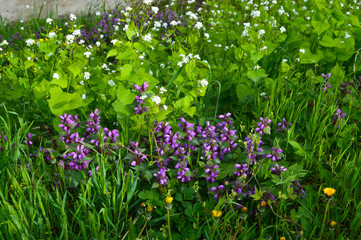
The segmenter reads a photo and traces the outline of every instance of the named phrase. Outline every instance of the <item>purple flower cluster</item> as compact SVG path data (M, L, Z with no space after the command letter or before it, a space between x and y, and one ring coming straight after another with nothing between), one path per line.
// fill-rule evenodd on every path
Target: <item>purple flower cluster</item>
M342 110L338 108L336 111L332 120L333 125L336 125L337 123L337 128L341 127L340 126L341 123L342 125L342 118L343 120L346 116L346 113L342 113Z
M141 113L145 112L149 110L144 106L144 98L146 98L145 92L149 86L146 81L140 86L139 86L136 84L134 84L135 89L141 94L139 95L137 95L135 99L138 105L134 109L136 112L136 114L143 114Z
M291 189L292 187L294 192L298 197L299 195L303 198L305 198L305 188L304 190L303 186L300 185L297 180L293 180L295 181L292 181L292 185L290 185Z
M293 124L290 122L288 123L285 119L284 117L282 121L282 122L277 124L278 127L280 127L280 129L276 129L276 132L280 132L282 129L282 131L286 130L290 129L288 128Z
M288 169L283 166L279 167L279 166L276 162L273 168L272 166L271 168L270 168L272 172L272 174L274 174L280 176L281 172L288 171L286 170Z
M267 154L266 157L270 159L274 162L281 159L282 149L278 148L272 148L272 152L271 154Z
M6 143L7 143L8 139L6 135L7 134L4 134L3 130L1 135L0 133L0 151L3 151Z
M25 144L29 146L32 146L33 145L32 134L33 133L28 133L28 135L26 139L24 141Z
M326 77L326 75L322 73L321 75L324 79L325 80L324 83L322 90L326 92L332 87L329 83L329 80L331 76L331 73L329 73Z
M257 159L260 155L257 155L257 153L262 153L263 151L263 149L259 146L262 146L264 144L261 139L261 136L259 136L259 137L254 134L250 135L245 138L246 142L246 147L247 159L249 163L249 165L254 165L252 164L256 163Z
M256 133L257 132L259 132L260 135L264 135L265 131L265 129L270 130L270 126L267 125L271 123L271 118L270 120L267 116L265 119L261 117L260 118L261 122L258 122L257 125L259 127L255 128Z
M222 193L225 187L223 186L225 185L220 185L217 187L213 187L209 190L214 193L215 193L214 198L217 199L222 196Z
M102 152L102 149L108 150L110 145L116 143L117 139L119 135L117 130L110 130L106 128L101 129L100 122L99 110L97 109L89 115L89 119L84 123L85 133L83 133L83 137L81 137L80 130L81 125L78 117L66 114L59 116L61 120L61 124L58 125L61 129L63 131L59 140L63 141L65 145L65 149L69 149L62 155L62 160L59 160L58 164L68 170L81 170L89 168L90 158L90 148L85 147L85 140L87 140L89 144L93 145L98 152ZM116 150L120 146L115 146L112 150ZM103 142L103 147L99 144Z
M159 172L155 175L159 184L165 185L168 179L165 174L168 169L174 167L177 171L177 178L183 183L190 181L191 177L187 172L190 172L188 165L187 157L191 155L195 157L200 153L205 156L207 162L205 172L205 177L208 182L214 182L218 174L218 166L212 162L218 158L221 160L238 146L235 142L236 136L236 130L233 129L233 124L230 117L230 112L224 116L220 115L221 122L214 126L207 122L205 127L187 122L184 118L180 118L179 129L176 133L172 129L168 122L164 122L154 123L154 133L157 147L156 151L159 156L155 161ZM137 142L135 148L133 143L129 148L133 156L132 165L134 166L140 164L145 158L140 150ZM144 92L147 86L135 86L139 92Z

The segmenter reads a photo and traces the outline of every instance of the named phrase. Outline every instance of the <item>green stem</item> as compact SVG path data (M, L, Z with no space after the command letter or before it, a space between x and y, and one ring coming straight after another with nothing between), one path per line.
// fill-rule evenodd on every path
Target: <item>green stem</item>
M171 240L172 240L171 232L170 225L170 216L169 211L167 211L168 223L169 238Z
M148 220L147 219L142 229L137 238L137 239L140 238L141 235L145 228L147 224Z
M326 207L326 209L324 215L322 226L320 235L320 239L322 239L322 236L326 220L327 214L329 207L330 200L329 202L328 200Z

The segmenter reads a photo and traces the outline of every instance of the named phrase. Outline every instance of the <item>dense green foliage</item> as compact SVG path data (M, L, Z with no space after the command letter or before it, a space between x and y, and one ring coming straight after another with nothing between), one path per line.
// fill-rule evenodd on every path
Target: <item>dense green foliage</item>
M79 17L41 19L37 16L24 22L0 23L0 239L361 239L361 141L360 132L361 110L361 68L359 52L361 48L361 4L356 1L278 1L208 0L203 2L189 1L162 1L158 3L146 0L139 5L111 11L91 11Z

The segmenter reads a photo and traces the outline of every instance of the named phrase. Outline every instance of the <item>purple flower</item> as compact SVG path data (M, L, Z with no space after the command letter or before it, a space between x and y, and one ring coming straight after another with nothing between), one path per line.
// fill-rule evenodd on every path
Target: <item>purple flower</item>
M343 120L346 116L346 113L342 113L342 110L338 108L336 111L332 120L333 125L336 125L337 123L337 127L338 129L341 123L342 125L342 118Z
M292 125L291 121L289 124L285 119L286 118L283 118L282 123L278 123L277 126L281 128L280 129L276 129L276 132L280 132L281 130L285 130L287 129L288 131L289 127L290 126Z
M270 169L272 172L270 173L280 176L281 174L281 172L288 171L286 170L288 169L283 166L279 167L279 166L276 162L273 168L272 166Z
M260 135L263 135L264 134L264 130L268 128L269 130L270 128L271 127L267 125L271 123L271 118L270 120L267 116L264 120L261 116L260 118L261 122L257 123L257 126L259 127L255 128L255 131L260 133Z
M217 187L213 187L209 190L214 193L215 193L214 198L217 199L222 196L222 193L224 189L224 185L220 185Z
M169 179L166 175L166 171L168 170L164 167L159 169L158 173L156 173L152 174L156 177L156 180L160 185L165 186L167 185L167 180Z
M211 166L207 164L206 167L205 173L209 175L210 176L206 177L206 181L208 182L212 182L212 184L215 180L215 179L218 175L218 170L216 170L220 167L217 165L211 165Z
M271 154L267 154L266 157L270 159L274 162L281 159L282 149L278 148L272 148L272 150Z
M186 176L185 174L191 170L187 167L188 162L186 160L184 164L183 162L178 162L175 167L177 170L178 168L177 175L177 179L179 179L182 183L189 182L191 180L190 177Z
M303 198L305 198L305 188L304 190L303 186L300 185L297 180L293 180L295 181L292 181L292 185L289 186L292 188L293 188L293 190L296 195L300 195Z

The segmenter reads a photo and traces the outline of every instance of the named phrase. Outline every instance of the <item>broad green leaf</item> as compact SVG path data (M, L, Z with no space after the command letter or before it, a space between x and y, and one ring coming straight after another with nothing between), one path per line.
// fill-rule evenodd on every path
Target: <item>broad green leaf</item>
M247 75L249 78L250 79L255 83L256 83L260 80L267 77L268 76L265 71L264 69L257 69L259 70L254 70L247 73Z
M313 26L316 31L318 35L319 36L328 29L330 28L330 24L328 22L326 18L324 21L311 21L311 25Z
M69 93L63 92L63 90L59 87L55 87L55 86L50 88L50 93L51 97L48 101L48 102L50 109L54 115L59 115L64 113L67 111L71 110L76 109L85 105L85 101L84 103L82 99L80 93Z
M117 49L111 49L108 53L106 58L113 57L113 56L117 56L118 54L118 53Z

